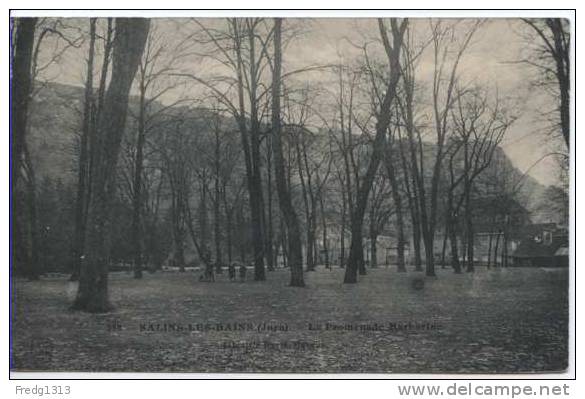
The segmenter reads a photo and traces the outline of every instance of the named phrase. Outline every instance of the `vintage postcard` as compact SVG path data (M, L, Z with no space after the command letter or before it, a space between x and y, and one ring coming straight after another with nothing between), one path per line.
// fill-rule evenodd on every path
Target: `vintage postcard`
M10 147L11 151L11 371L25 376L27 372L119 372L319 374L467 374L566 373L569 368L570 277L574 271L570 203L573 96L573 20L551 15L445 17L412 13L323 17L237 14L211 17L192 14L125 16L121 13L53 16L29 11L11 15Z

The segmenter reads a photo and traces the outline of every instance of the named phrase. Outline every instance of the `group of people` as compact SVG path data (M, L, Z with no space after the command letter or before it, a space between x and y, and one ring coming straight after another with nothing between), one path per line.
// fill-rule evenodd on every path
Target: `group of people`
M229 280L232 281L236 280L236 268L238 271L240 281L243 282L246 280L247 268L244 264L239 264L236 262L232 262L228 267L228 272ZM199 281L211 282L215 282L215 276L214 267L207 267L202 275L199 277Z

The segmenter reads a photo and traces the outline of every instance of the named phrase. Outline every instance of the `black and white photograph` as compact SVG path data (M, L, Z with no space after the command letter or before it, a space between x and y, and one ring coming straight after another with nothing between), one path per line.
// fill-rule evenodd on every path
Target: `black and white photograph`
M571 280L574 272L572 147L574 142L574 14L518 12L518 16L472 13L459 17L414 12L309 16L232 11L212 17L190 12L131 14L88 11L79 15L12 10L10 24L10 373L25 378L28 373L185 373L195 375L403 375L563 375L571 364Z

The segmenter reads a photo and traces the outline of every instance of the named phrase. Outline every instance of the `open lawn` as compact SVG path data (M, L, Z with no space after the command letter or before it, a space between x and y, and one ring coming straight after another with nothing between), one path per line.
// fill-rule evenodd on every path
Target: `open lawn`
M414 290L412 280L423 275L413 272L399 274L393 268L370 269L357 285L342 285L343 271L319 269L305 275L307 288L287 288L289 272L281 269L267 274L267 282L229 282L225 273L214 283L199 282L197 273L146 273L142 280L135 280L127 273L112 273L110 279L110 297L115 310L108 314L87 314L68 310L78 285L63 278L48 278L34 282L16 279L13 285L12 336L13 341L12 370L82 371L271 372L368 372L375 373L464 372L490 373L562 371L568 366L568 271L564 269L479 269L473 274L454 275L450 270L438 270L438 279L426 279L424 289Z

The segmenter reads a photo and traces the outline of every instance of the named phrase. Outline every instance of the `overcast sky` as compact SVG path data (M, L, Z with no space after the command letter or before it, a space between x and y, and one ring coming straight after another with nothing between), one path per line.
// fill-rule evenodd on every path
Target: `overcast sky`
M512 98L519 107L519 118L508 131L502 145L505 151L519 169L525 171L544 155L554 150L554 145L549 142L543 131L542 114L552 108L548 98L530 86L529 80L533 72L525 65L520 65L513 62L520 59L527 45L518 33L524 27L519 20L509 19L489 19L475 35L469 48L461 61L460 70L462 82L474 82L498 91L500 98ZM289 49L294 54L287 57L313 59L315 63L323 63L329 60L339 59L339 52L360 55L344 38L359 43L364 37L377 35L377 26L373 20L343 19L315 19L310 25L311 32ZM540 162L528 172L543 184L558 184L558 167L552 156ZM419 67L418 75L422 80L430 78L433 65L431 51L426 51ZM411 20L414 31L425 37L428 24L428 19ZM467 29L463 22L460 31Z
M465 83L471 82L488 88L493 92L497 91L500 97L511 99L518 105L519 118L508 131L502 146L519 170L525 171L544 155L554 150L554 144L548 141L543 131L542 114L553 107L547 98L529 84L531 71L527 66L514 64L526 49L526 44L517 32L523 28L520 21L512 19L489 19L477 32L460 65L461 81ZM348 62L359 60L361 52L350 43L362 43L378 34L376 22L371 19L344 19L323 18L319 19L285 21L285 26L301 26L304 33L287 47L284 53L285 68L290 69L311 65L336 64L342 59ZM83 82L85 56L82 49L66 53L58 67L48 71L52 79L64 83L79 85ZM153 25L164 36L168 36L170 42L175 43L187 34L192 24L184 20L157 19ZM530 174L543 184L558 184L558 168L554 159L550 156L530 169ZM421 60L417 76L422 81L429 78L432 70L432 52L427 50ZM427 32L428 19L410 20L414 35L422 40ZM316 84L324 81L326 72L314 72L303 78ZM462 33L472 20L461 21L458 27ZM202 65L192 61L194 71ZM206 20L209 24L221 23L216 20ZM190 68L188 61L183 67ZM88 22L77 21L83 25Z

